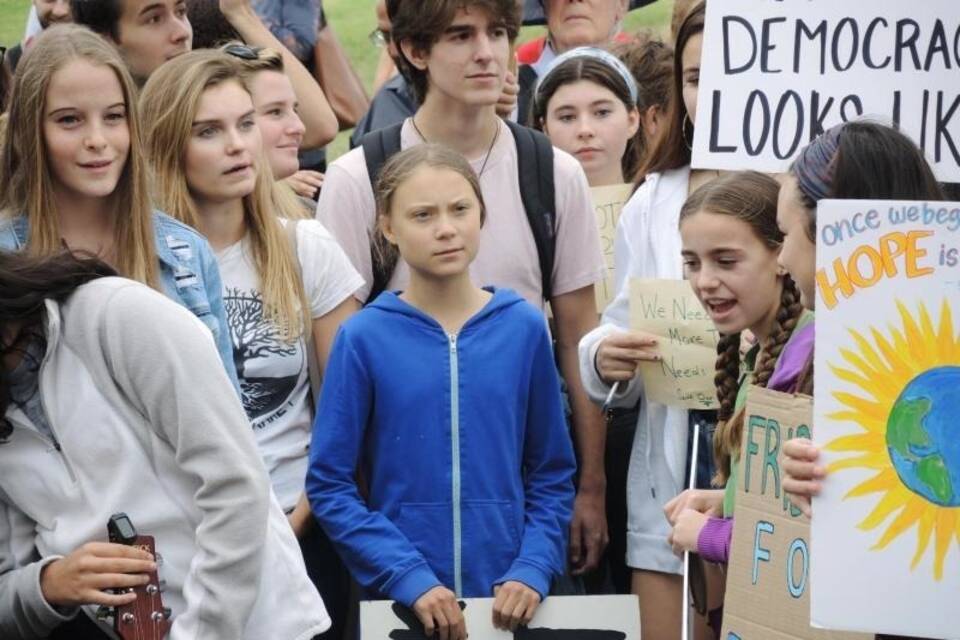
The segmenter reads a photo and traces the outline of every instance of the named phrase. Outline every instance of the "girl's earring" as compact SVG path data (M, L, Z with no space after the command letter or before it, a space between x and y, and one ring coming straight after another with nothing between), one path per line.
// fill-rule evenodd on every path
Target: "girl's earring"
M684 143L688 150L692 152L692 144L693 124L689 116L689 113L685 113L683 123L682 135ZM690 132L688 141L688 129Z

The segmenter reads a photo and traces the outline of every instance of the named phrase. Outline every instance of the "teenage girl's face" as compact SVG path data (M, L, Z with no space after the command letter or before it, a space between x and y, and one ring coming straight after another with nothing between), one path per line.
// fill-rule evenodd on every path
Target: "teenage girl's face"
M703 35L699 33L689 38L685 46L681 57L682 83L682 95L685 107L691 122L695 123L696 115Z
M816 244L808 237L807 231L810 219L810 211L803 205L797 181L793 174L787 173L780 177L781 188L779 194L777 214L778 225L785 238L779 256L779 263L792 277L801 293L801 302L806 308L813 309L815 305Z
M496 104L500 97L510 56L510 44L506 27L493 19L486 11L476 7L459 9L450 25L427 53L416 51L407 41L401 44L405 56L417 67L426 71L429 77L429 95L440 94L452 102L474 106L488 106Z
M389 215L380 217L381 227L387 239L397 246L401 255L415 274L433 279L442 279L463 274L476 256L479 245L481 222L480 204L469 182L457 172L450 169L422 166L413 172L395 191Z
M262 71L254 75L251 85L251 93L256 114L256 121L261 133L263 147L275 179L280 180L293 175L299 168L298 151L304 135L305 127L297 112L298 108L297 98L290 81L285 74L275 71Z
M52 73L46 96L43 118L43 133L47 159L55 192L70 199L107 198L115 190L129 154L130 140L125 99L121 85L114 71L108 67L94 64L82 59L75 59Z
M553 95L548 104L544 129L555 146L575 156L583 166L592 187L623 182L621 162L629 140L636 134L639 124L639 115L635 108L628 110L625 104L609 89L588 80L562 85Z
M782 280L778 274L777 251L769 248L762 242L749 224L732 216L700 211L685 219L680 228L685 275L690 282L694 292L706 309L721 334L730 334L749 329L760 339L764 339L773 327L780 304Z
M188 187L198 202L220 203L244 197L253 192L256 180L256 161L261 151L261 139L250 94L237 82L229 81L208 88L202 95L192 126L185 154L185 173Z

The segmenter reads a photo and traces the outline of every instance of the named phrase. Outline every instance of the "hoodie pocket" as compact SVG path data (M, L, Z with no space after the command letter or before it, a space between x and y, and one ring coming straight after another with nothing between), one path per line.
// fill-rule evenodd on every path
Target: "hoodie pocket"
M421 503L403 502L400 506L396 524L399 529L425 559L430 567L445 586L452 589L454 585L454 572L453 511L451 503Z
M493 584L505 575L519 554L523 521L522 505L515 505L507 500L469 500L462 503L463 525L462 545L464 561L463 577L465 595L480 597L492 595Z

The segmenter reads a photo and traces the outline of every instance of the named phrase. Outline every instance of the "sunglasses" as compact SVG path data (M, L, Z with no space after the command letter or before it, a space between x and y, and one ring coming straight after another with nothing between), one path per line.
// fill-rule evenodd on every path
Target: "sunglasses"
M232 56L243 60L252 61L259 60L259 55L262 50L262 47L252 47L241 44L232 44L223 48L224 52Z
M389 45L393 36L390 31L376 28L367 36L372 45L379 48L383 48Z

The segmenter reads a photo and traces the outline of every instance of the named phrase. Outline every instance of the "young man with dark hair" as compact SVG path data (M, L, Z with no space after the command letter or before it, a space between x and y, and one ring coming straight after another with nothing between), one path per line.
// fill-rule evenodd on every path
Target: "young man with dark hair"
M74 20L108 39L115 44L136 81L142 85L156 69L169 59L191 50L193 32L187 13L187 0L72 0ZM297 59L265 26L250 5L249 0L220 0L219 8L230 25L248 45L273 49L282 53L285 70L293 85L300 104L304 107L300 114L306 128L303 144L304 149L324 146L334 138L338 130L336 118L323 93L309 72Z
M570 563L576 574L594 567L606 543L603 454L605 433L601 414L584 393L578 369L577 345L581 337L597 324L593 287L604 278L605 271L587 181L577 160L545 143L552 170L534 173L532 190L540 190L540 202L554 202L545 212L531 209L530 186L523 165L543 157L529 151L538 139L528 130L502 121L496 113L520 20L516 0L388 0L387 5L401 71L408 79L421 106L400 128L371 133L362 145L334 162L328 171L318 207L318 217L339 241L369 285L357 293L364 303L374 288L402 289L407 283L409 271L402 262L380 283L382 273L371 257L371 239L375 233L375 207L369 163L375 154L370 143L395 141L400 149L427 142L444 144L468 158L478 175L488 211L479 252L470 272L477 284L512 288L534 305L545 310L548 301L553 313L558 365L567 383L579 461L579 484L571 530ZM526 153L517 151L527 141Z

